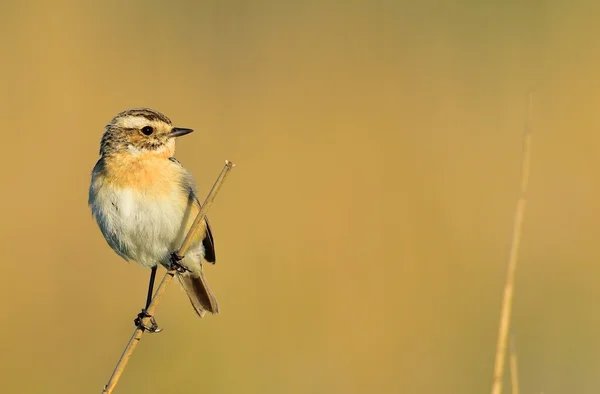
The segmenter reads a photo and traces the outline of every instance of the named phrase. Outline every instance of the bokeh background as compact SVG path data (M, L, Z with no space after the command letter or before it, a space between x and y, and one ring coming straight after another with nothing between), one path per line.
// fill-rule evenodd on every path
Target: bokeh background
M91 2L3 0L0 6L1 225L2 267L0 329L0 381L6 393L100 393L133 330L132 321L144 302L148 271L123 261L108 248L87 208L88 185L104 125L122 109L146 105L166 113L178 125L198 130L180 141L176 157L196 175L200 193L205 196L227 158L237 164L210 212L219 263L205 269L223 314L198 320L183 292L173 285L156 314L164 333L143 338L115 393L486 393L490 386L507 254L518 187L527 91L534 89L532 173L515 293L514 320L522 393L600 393L600 244L597 239L599 146L600 50L598 44L600 4L589 1L299 1L117 1Z

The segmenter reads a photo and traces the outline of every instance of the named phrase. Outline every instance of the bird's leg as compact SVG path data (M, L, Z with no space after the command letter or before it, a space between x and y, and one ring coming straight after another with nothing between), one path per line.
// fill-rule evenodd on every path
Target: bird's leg
M151 269L151 272L147 297L146 304L145 308L140 312L134 322L136 326L151 333L157 333L163 330L159 329L154 317L148 314L147 310L152 300L154 284L157 271L157 266L153 266ZM150 319L150 326L143 324L143 319L149 317Z
M178 255L176 251L171 254L170 261L170 265L169 270L174 270L178 273L182 274L186 272L191 270L179 263L183 260L183 257Z
M145 309L147 309L149 306L152 300L154 284L157 271L157 265L156 265L151 268L151 273L150 277L149 284Z

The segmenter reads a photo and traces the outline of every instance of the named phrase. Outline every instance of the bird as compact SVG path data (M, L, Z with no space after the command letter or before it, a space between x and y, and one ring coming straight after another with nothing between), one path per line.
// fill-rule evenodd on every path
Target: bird
M175 252L185 237L201 207L197 194L194 178L175 157L175 140L182 136L192 133L192 129L173 126L171 120L163 114L150 108L133 108L118 113L105 127L100 144L100 157L92 171L88 203L93 216L109 246L126 261L132 261L151 270L145 306L134 321L137 327L153 332L160 332L155 319L146 312L152 299L157 267L161 265L168 269L176 269L176 276L197 314L201 319L207 312L215 315L219 313L219 305L206 280L203 270L203 262L215 264L216 260L214 239L207 217L195 233L189 252L181 258ZM141 322L147 317L151 324L146 326Z

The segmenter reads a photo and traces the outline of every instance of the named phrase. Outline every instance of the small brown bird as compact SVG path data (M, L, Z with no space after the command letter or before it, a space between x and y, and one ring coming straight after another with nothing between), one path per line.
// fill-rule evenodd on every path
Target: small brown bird
M175 150L175 138L191 133L191 129L174 127L169 119L159 112L146 108L135 108L117 114L107 126L101 140L100 158L93 169L88 203L104 237L113 250L127 261L132 260L151 270L146 306L138 316L135 323L141 327L141 319L149 316L146 312L152 297L158 263L168 268L174 263L179 269L177 276L198 315L202 318L207 311L216 315L219 310L218 304L204 277L202 260L214 264L216 260L213 236L207 219L196 233L195 238L186 256L180 261L174 260L172 254L181 244L200 208L192 175L173 157ZM151 332L160 331L152 317L152 326L143 328Z

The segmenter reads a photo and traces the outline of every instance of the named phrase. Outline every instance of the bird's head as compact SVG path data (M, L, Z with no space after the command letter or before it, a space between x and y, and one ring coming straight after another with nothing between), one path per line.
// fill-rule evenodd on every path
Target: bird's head
M175 149L175 138L191 133L193 129L173 127L171 120L159 112L148 108L134 108L122 112L116 115L106 127L101 141L100 154L105 157L112 154L129 153L134 155L139 154L155 154L173 156Z

